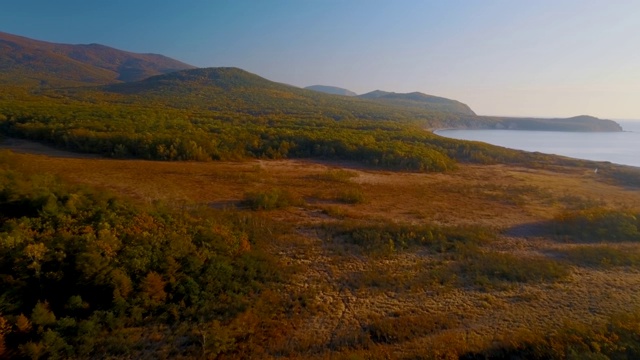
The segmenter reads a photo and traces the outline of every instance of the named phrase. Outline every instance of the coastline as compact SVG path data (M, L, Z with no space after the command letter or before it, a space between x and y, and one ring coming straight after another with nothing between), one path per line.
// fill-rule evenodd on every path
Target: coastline
M632 130L617 132L571 132L524 130L490 129L458 129L444 128L431 131L436 135L458 140L477 141L521 151L536 152L569 157L582 160L601 162L609 162L616 165L627 166L640 169L640 132ZM441 134L446 130L455 130L456 134Z
M466 130L468 129L454 128L426 128L425 130L435 134L440 131L455 130Z

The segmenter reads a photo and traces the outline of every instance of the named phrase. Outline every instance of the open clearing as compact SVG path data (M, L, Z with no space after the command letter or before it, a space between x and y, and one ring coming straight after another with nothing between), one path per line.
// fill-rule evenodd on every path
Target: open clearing
M208 205L216 208L237 207L248 192L285 189L293 196L303 200L301 205L259 213L293 227L297 236L274 239L272 251L284 265L296 269L294 280L286 286L294 293L304 294L307 308L289 345L303 352L327 348L358 347L357 333L391 321L422 329L420 333L379 342L376 351L417 357L423 349L455 344L455 351L476 350L501 340L530 332L547 333L568 323L599 324L613 313L640 308L640 271L634 267L613 267L603 268L569 265L569 275L553 281L478 286L438 275L451 261L418 248L383 254L369 254L329 238L319 229L356 221L367 223L434 224L444 226L472 225L489 228L499 235L481 250L514 255L523 262L539 257L564 261L557 253L578 245L560 242L536 230L564 210L590 206L633 208L640 204L640 192L605 183L589 169L563 168L543 170L495 165L488 166L460 165L457 171L432 174L392 172L349 167L344 164L296 160L229 162L163 162L56 157L22 153L18 158L24 170L54 175L75 183L86 184L125 195L142 204L161 202L178 206ZM346 190L362 195L361 201L350 203L340 200ZM639 245L628 245L624 251L639 252Z

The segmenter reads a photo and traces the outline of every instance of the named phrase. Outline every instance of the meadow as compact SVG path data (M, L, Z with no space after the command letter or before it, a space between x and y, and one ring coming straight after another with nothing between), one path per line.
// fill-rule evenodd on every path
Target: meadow
M253 160L229 162L168 162L90 158L2 153L4 167L14 172L90 189L97 194L108 193L139 212L172 224L178 233L196 239L191 227L214 229L209 241L226 243L208 249L231 269L239 269L247 283L221 282L209 296L220 299L214 309L200 308L171 295L182 283L163 262L136 273L124 259L123 271L134 284L120 322L107 321L108 304L92 304L85 312L51 304L54 320L42 320L43 304L28 304L11 312L4 308L6 352L33 357L94 357L102 351L126 358L148 357L291 358L506 358L520 355L529 358L632 358L639 354L640 282L640 246L637 236L640 193L586 167L560 166L537 168L503 165L459 164L455 170L439 173L402 172L372 169L356 163L321 160ZM73 334L69 318L75 316L101 324L95 331L106 339L89 345ZM17 326L21 315L32 325L21 334ZM159 239L177 237L154 230ZM187 272L185 253L178 272ZM198 311L212 311L198 322ZM586 236L585 228L599 236Z

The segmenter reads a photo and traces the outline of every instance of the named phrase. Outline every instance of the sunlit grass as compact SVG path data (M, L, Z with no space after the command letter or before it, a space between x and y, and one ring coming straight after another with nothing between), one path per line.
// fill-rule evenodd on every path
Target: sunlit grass
M584 246L572 247L558 252L568 260L576 265L599 268L624 267L629 267L640 268L640 248L636 246L616 247L613 245L598 245L594 246Z
M457 171L444 174L421 174L342 168L340 163L323 164L300 161L266 161L191 163L50 158L24 155L16 157L16 165L31 172L45 172L77 183L88 184L119 193L142 204L159 204L192 212L206 207L229 208L237 214L249 214L253 220L288 226L287 236L270 239L270 233L283 232L264 226L268 255L294 272L285 292L295 294L288 317L277 319L286 330L295 324L296 332L288 332L290 339L273 341L272 350L294 358L301 353L339 358L350 354L366 358L381 352L411 354L418 358L481 349L511 333L512 328L527 327L540 332L558 328L565 320L603 320L590 311L606 314L640 304L640 298L631 290L640 286L640 281L634 273L637 261L626 248L586 250L552 239L504 238L502 230L528 223L547 222L565 210L590 208L594 204L620 209L640 203L640 194L583 176L582 172L558 172L501 166L461 166ZM239 205L246 199L265 204L278 191L295 199L305 199L305 206L276 206L275 210L255 212ZM355 190L367 200L353 205L339 199L339 192ZM618 297L607 296L617 288Z

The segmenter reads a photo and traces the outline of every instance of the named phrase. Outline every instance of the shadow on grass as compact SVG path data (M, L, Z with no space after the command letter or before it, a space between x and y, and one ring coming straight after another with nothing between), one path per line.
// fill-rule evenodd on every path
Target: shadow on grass
M539 221L541 222L536 222L521 224L517 225L506 230L503 234L507 236L519 238L529 238L536 237L553 236L553 226L551 222L545 221Z
M249 209L249 206L238 200L224 200L220 201L217 201L211 202L208 204L210 208L218 210L237 209Z

